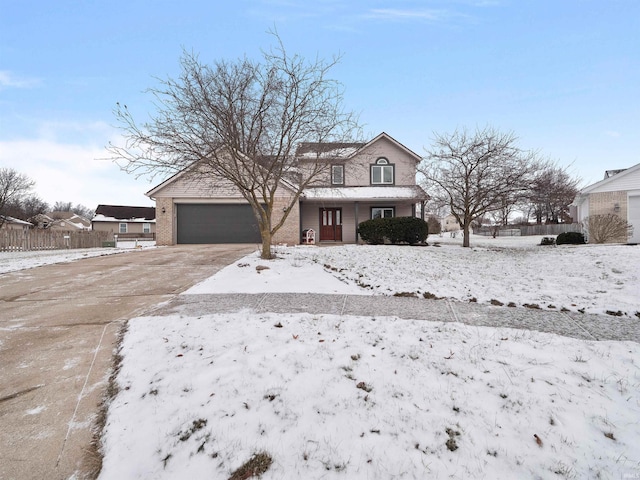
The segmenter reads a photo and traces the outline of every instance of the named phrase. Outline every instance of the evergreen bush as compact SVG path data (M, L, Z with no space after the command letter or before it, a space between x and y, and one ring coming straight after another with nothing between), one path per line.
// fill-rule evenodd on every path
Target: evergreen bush
M369 244L381 244L387 242L392 244L407 243L411 245L423 242L427 239L428 233L428 223L416 217L393 217L391 218L379 218L365 221L359 224L358 231L362 240Z
M558 235L556 239L556 245L569 244L585 244L585 238L583 234L579 232L565 232Z

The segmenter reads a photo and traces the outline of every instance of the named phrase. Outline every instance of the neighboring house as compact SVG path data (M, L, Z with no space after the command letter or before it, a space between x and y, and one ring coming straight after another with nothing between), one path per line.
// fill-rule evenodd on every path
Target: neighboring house
M106 231L118 236L119 239L135 238L138 239L154 239L156 230L156 211L155 207L122 206L106 205L98 205L91 223L92 230L97 231Z
M2 230L27 230L34 226L32 223L8 216L0 215L0 222Z
M457 231L461 230L461 227L455 216L453 214L449 214L442 219L442 231L447 232Z
M616 214L633 226L633 236L628 239L619 239L619 242L640 243L640 163L627 169L607 171L604 179L581 190L571 204L572 216L577 222L583 222L585 218L591 215Z
M366 143L301 143L295 155L301 170L311 166L318 158L327 164L326 174L315 181L312 187L305 189L297 204L292 208L284 225L274 236L273 242L295 244L302 242L302 232L311 229L315 231L315 242L358 243L357 224L372 217L416 216L416 205L426 201L428 196L416 183L416 170L420 157L385 133ZM189 243L260 243L260 235L252 209L236 188L229 181L208 178L192 179L181 171L145 194L155 200L157 212L157 244L162 245ZM273 222L280 221L293 191L284 180L275 200Z
M91 230L91 221L72 212L55 211L44 214L35 215L34 221L38 228L59 231L84 231Z

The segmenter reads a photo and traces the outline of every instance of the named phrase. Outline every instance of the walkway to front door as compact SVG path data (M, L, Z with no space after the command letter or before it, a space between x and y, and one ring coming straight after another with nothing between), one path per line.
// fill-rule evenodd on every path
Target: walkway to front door
M320 208L319 212L320 218L320 230L319 241L342 241L342 215L341 208Z

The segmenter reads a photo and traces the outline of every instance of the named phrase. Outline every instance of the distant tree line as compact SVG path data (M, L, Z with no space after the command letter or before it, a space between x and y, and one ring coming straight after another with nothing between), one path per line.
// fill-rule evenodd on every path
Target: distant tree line
M83 205L70 202L56 201L52 206L33 193L35 182L26 175L11 168L1 167L0 172L0 228L5 222L7 216L26 221L31 221L38 215L53 212L72 212L80 216L90 219L95 215L93 210Z

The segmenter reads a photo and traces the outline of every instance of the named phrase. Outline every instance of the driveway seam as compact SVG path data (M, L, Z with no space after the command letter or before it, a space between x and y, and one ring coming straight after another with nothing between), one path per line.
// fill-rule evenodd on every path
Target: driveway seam
M97 347L95 349L93 357L85 378L83 385L70 420L68 424L68 428L64 439L56 462L55 467L57 469L63 454L75 419L81 402L84 396L85 391L97 357L101 347L107 328L117 322L110 322L104 325Z
M578 321L574 320L571 316L564 312L561 312L564 317L568 318L570 322L577 326L580 329L585 332L588 336L597 341L601 340L596 336L591 333L591 332L581 325Z
M447 298L447 303L448 309L450 312L454 322L459 323L464 323L459 320L459 319L451 302Z

